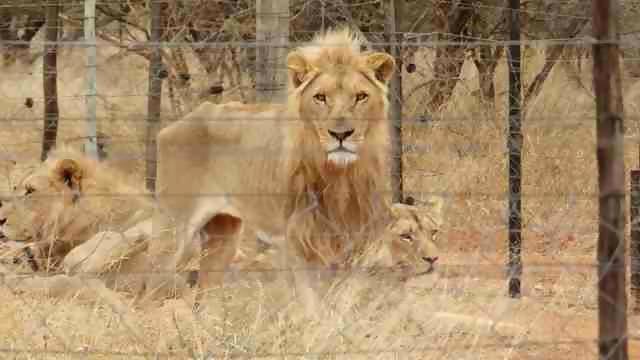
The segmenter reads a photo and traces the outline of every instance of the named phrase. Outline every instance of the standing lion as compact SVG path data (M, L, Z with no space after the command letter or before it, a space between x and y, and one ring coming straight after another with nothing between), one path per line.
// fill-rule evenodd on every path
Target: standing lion
M395 65L393 57L383 52L361 52L362 40L348 29L340 29L317 35L309 44L289 53L287 60L289 85L287 105L267 104L250 105L236 102L218 105L205 103L181 120L163 129L158 136L158 200L176 224L175 242L173 236L151 243L150 250L158 268L175 271L188 266L188 262L201 248L205 253L200 263L200 285L221 284L223 271L233 259L239 238L245 226L275 234L285 234L287 266L332 268L351 264L380 238L390 214L386 194L389 190L388 181L389 125L387 91ZM306 282L308 276L295 270L297 289L304 292L306 304L312 305L315 299Z

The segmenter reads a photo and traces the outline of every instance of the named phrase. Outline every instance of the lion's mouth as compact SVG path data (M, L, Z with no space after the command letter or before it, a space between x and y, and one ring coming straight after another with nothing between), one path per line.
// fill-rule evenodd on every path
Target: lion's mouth
M435 263L437 262L438 258L439 257L423 257L422 259L427 265L427 269L423 271L415 273L415 277L433 273L435 270Z
M328 162L338 167L346 167L358 160L358 154L354 150L350 149L342 144L328 151L327 152L327 158Z
M328 150L328 154L341 153L356 154L355 151L353 151L347 148L342 145L339 146L329 151Z
M423 257L422 259L426 265L426 269L419 271L413 266L407 262L401 261L395 265L396 269L400 271L405 281L411 278L415 278L434 273L435 271L435 264L439 257Z

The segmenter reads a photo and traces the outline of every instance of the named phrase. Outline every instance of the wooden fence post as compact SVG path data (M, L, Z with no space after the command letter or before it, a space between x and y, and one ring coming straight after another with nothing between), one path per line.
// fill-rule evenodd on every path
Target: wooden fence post
M597 250L598 270L598 286L599 358L610 360L628 360L626 279L625 250L625 186L623 105L621 91L621 79L619 63L618 28L619 5L617 1L607 0L592 0L592 16L593 32L596 42L593 46L593 75L597 122L596 130L599 197L599 233Z
M630 179L630 251L630 285L631 295L635 300L633 311L636 313L640 313L640 170L631 170Z
M43 65L43 80L44 106L44 113L43 136L41 156L41 161L45 161L49 152L56 145L59 117L59 111L57 93L57 45L60 24L59 17L59 5L58 0L51 0L45 3L46 10L46 25L44 54Z
M521 173L522 151L523 139L521 128L522 117L521 108L521 79L520 24L519 14L520 10L520 0L510 0L510 40L514 43L508 47L509 78L509 127L507 143L508 153L508 176L509 198L508 202L509 214L508 225L509 229L508 234L509 249L508 268L509 279L508 292L510 297L516 298L521 296L522 258L521 260L522 238Z
M271 102L282 103L286 100L287 82L286 56L288 52L287 46L289 38L289 0L256 0L256 38L257 42L256 73L256 102Z

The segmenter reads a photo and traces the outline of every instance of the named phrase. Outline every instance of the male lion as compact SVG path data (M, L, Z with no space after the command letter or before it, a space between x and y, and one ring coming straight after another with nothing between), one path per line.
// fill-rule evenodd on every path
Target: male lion
M235 102L217 105L204 103L184 118L162 129L158 136L158 200L175 220L178 227L175 244L170 240L156 241L149 246L158 266L166 270L179 270L198 250L198 241L202 241L204 251L211 254L201 260L200 284L222 284L222 271L233 261L238 237L245 225L274 234L285 234L289 265L332 267L351 264L370 245L378 241L389 216L388 205L383 196L387 191L389 130L387 90L395 65L393 57L383 52L361 52L361 40L347 28L318 35L308 44L290 53L287 59L289 84L287 105L267 104L251 105ZM220 216L220 209L229 207L237 211L238 217ZM298 289L304 290L305 275L295 271ZM313 302L313 297L307 297L306 302Z
M5 243L18 244L24 252L24 258L34 271L62 271L73 272L93 270L102 271L109 269L92 267L97 257L108 258L113 266L123 266L119 260L125 260L135 263L143 260L134 256L146 249L150 227L148 222L153 213L152 202L144 189L122 181L123 175L71 148L63 147L50 152L45 162L37 166L16 185L9 200L0 205L0 236ZM69 253L82 254L82 256L73 256L74 261L65 260ZM120 233L127 234L126 239L118 237ZM119 251L119 256L113 253Z

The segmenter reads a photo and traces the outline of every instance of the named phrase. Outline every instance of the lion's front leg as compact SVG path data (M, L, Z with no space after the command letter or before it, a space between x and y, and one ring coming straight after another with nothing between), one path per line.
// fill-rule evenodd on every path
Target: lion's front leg
M318 275L316 267L309 263L297 257L292 260L291 256L289 261L290 265L291 276L287 277L290 289L292 289L294 297L304 309L307 315L308 316L313 317L317 315L321 304L320 297L319 286L320 279Z
M288 271L287 281L289 288L293 290L293 296L304 309L308 317L316 317L319 313L321 302L320 296L321 292L321 284L324 279L322 275L323 271L327 270L323 263L307 249L304 249L301 240L300 235L296 234L295 225L287 231L286 242L286 246L282 254L284 266Z

